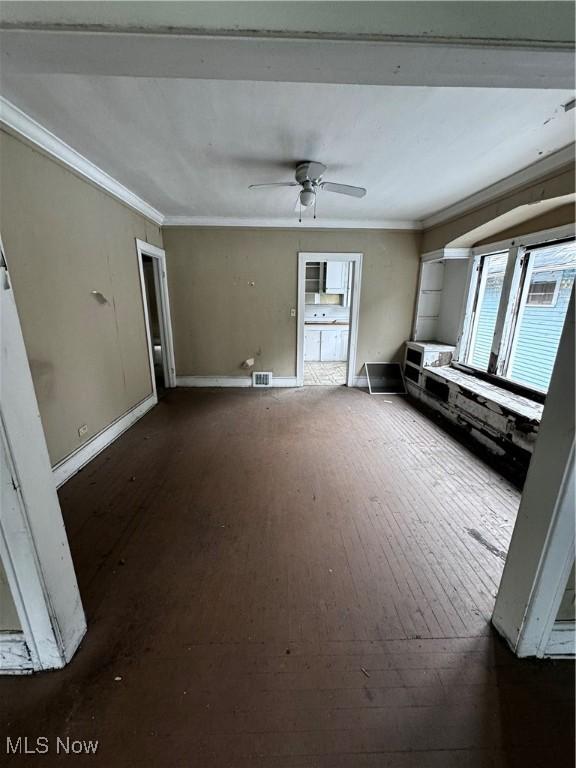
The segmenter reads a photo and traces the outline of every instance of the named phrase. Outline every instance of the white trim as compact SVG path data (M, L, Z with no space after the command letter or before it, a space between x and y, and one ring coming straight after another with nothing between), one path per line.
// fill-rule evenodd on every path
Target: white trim
M176 386L181 387L234 388L252 388L252 378L248 376L234 377L236 376L176 376ZM277 377L273 375L271 388L275 388L294 387L298 386L296 377Z
M352 386L357 388L368 389L368 380L366 376L355 376L353 382Z
M163 214L82 155L9 101L4 97L0 95L0 123L16 133L75 171L131 208L137 211L156 224L162 224L164 218Z
M300 224L295 216L290 219L272 219L224 217L166 216L163 221L163 227L202 227L263 228L296 229L310 228L317 229L365 229L422 230L422 225L421 221L397 219L367 220L345 219L340 220L304 218Z
M551 523L543 549L534 585L529 608L518 644L518 655L531 655L534 645L538 657L544 657L554 627L562 599L573 567L576 538L574 515L574 501L576 490L575 465L576 444L573 440L564 475L558 495ZM568 322L574 321L568 317Z
M556 621L553 626L545 650L544 657L553 658L573 658L576 654L576 621Z
M543 244L550 241L554 241L576 236L576 224L566 224L558 227L517 236L513 238L494 242L472 248L470 253L475 256L491 254L507 250L514 246L522 246L527 248L531 246Z
M435 251L425 253L421 255L421 262L425 263L443 261L457 259L465 259L470 257L471 249L464 247L446 247Z
M518 656L545 656L574 561L576 535L574 513L576 439L574 429L574 341L575 297L573 289L565 320L537 440L534 448L492 618L493 623Z
M146 413L157 404L157 396L154 394L149 396L116 420L67 457L53 467L54 478L58 488L119 437Z
M146 294L146 286L143 267L142 256L148 256L154 259L154 280L161 337L161 346L165 385L169 388L176 386L175 360L168 288L165 251L140 239L136 239L136 246L138 257L138 265L148 350L152 391L156 396L156 387L153 354L153 347Z
M459 331L453 355L453 362L463 362L467 359L470 346L471 334L471 326L475 305L477 282L479 274L479 256L474 256L469 259L466 281L466 294L465 299L462 304L459 321Z
M272 382L272 387L287 388L297 387L298 385L296 377L273 377Z
M306 263L311 262L346 262L352 264L352 289L350 295L350 316L348 346L346 386L353 387L356 374L356 354L357 346L362 273L363 253L331 252L298 252L298 298L297 321L297 366L296 377L299 387L304 386L304 340L305 308L305 281Z
M4 675L27 674L31 674L34 669L29 649L23 632L0 632L0 674Z
M423 220L423 228L428 229L445 222L459 217L470 211L487 204L515 190L536 182L543 177L551 174L566 166L573 165L575 153L575 144L570 144L527 167L506 177L450 206L445 207Z
M72 658L86 631L86 623L60 507L14 297L7 268L0 266L0 275L0 402L0 488L2 510L0 516L0 555L34 670L61 668ZM6 263L0 240L0 264Z

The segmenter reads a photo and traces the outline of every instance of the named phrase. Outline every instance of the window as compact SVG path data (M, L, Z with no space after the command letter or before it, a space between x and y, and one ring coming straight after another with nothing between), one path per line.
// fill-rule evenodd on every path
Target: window
M545 392L548 388L576 274L576 245L573 241L526 248L511 247L509 251L477 256L473 282L471 286L470 315L466 330L463 335L460 360L472 367L507 379L533 389Z
M549 306L555 306L557 295L557 289L560 282L556 279L550 281L533 278L528 291L527 300L527 305Z
M468 359L469 364L482 370L487 371L503 284L508 252L484 256L480 264L481 274L478 286L475 317Z
M541 390L547 390L550 380L563 327L576 270L576 243L570 243L544 247L526 252L525 277L526 289L520 299L514 332L511 340L509 357L505 370L506 377L513 381Z

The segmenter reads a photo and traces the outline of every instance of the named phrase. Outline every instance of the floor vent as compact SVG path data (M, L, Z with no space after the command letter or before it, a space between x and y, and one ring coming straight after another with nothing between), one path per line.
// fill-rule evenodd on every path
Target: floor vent
M273 376L272 372L253 372L252 375L253 383L253 387L272 387L272 380Z

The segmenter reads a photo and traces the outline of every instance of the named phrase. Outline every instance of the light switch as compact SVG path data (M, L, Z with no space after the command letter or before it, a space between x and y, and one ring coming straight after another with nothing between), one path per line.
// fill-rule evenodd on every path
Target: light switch
M295 308L291 308L290 312L290 316L292 317L296 317L296 310Z

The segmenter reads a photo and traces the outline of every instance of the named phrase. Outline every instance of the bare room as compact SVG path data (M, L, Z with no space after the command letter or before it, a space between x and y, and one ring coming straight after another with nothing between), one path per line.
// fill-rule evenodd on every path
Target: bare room
M227 2L6 2L0 3L0 753L2 765L77 765L226 768L567 768L574 765L575 551L575 5L567 1Z

